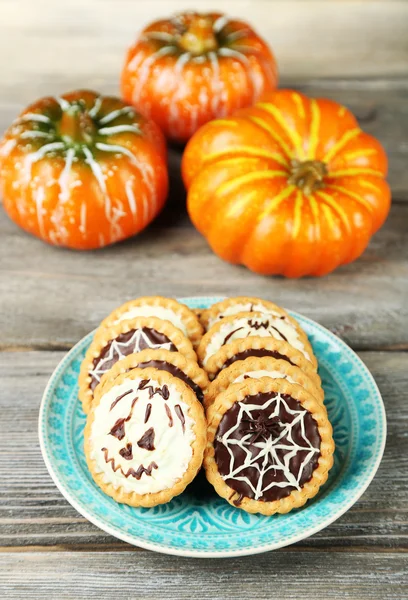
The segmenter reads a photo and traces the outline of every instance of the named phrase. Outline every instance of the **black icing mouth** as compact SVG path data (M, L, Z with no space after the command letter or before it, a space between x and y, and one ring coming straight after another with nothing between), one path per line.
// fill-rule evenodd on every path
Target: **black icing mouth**
M124 472L121 465L116 465L114 458L109 458L108 449L106 448L100 448L103 453L106 464L110 463L112 469L114 473L118 471L126 478L133 477L139 481L144 474L147 476L151 476L154 469L159 469L158 465L153 461L146 467L141 463L137 469L129 468L127 472ZM127 450L127 447L124 449Z

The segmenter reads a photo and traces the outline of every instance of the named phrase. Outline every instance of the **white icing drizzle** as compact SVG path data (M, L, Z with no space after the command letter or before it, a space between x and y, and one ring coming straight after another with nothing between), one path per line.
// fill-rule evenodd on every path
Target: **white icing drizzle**
M240 375L234 379L232 383L238 383L243 381L248 378L257 379L264 377L269 377L273 379L286 379L289 383L293 384L297 382L289 376L276 370L256 370L252 371L248 371Z
M217 322L221 320L226 317L231 316L240 312L259 312L267 314L271 314L280 318L282 315L280 312L267 308L261 303L255 303L248 302L244 303L240 303L229 305L224 311L217 314L214 318L210 319L208 323L207 330L213 325Z
M266 491L273 487L284 488L290 486L297 490L301 489L300 481L304 468L313 458L315 454L320 452L320 448L315 448L307 438L305 432L304 417L308 414L305 409L297 410L291 409L281 395L277 394L276 396L265 401L263 405L239 403L239 411L236 424L229 429L223 436L216 439L225 446L230 456L230 468L228 474L221 477L225 480L232 479L244 481L251 489L256 500L262 497ZM270 407L268 418L279 417L279 411L281 402L287 412L294 417L291 423L282 423L282 429L278 435L260 439L252 444L250 444L252 433L248 433L239 440L231 437L241 424L243 418L253 419L252 411L265 411ZM296 476L290 471L290 460L301 451L306 451L307 453ZM273 482L264 487L264 476L271 470L282 471L285 481L281 482ZM249 467L256 469L259 474L256 488L245 475L239 474ZM243 464L235 466L235 460L233 450L237 445L246 455ZM295 442L292 437L293 427L299 423L304 444L300 445ZM249 444L255 447L260 451L254 455L248 448ZM287 451L283 459L279 458L277 450ZM262 458L264 459L260 465L258 464Z
M132 307L126 312L120 316L121 317L114 322L114 325L124 320L132 319L138 317L156 317L160 319L169 321L176 327L182 331L184 335L188 335L187 329L180 316L171 309L161 306L156 306L145 304L146 305Z
M122 342L118 341L115 339L110 346L108 354L103 358L90 370L89 375L94 378L99 382L104 373L108 370L105 365L116 358L116 361L132 353L136 353L147 347L153 349L162 349L171 350L172 342L170 341L164 344L152 342L142 329L136 329L128 341Z
M223 345L237 339L255 336L264 337L272 337L276 339L286 341L295 348L302 352L307 359L311 360L307 352L297 330L290 322L275 316L265 314L265 316L245 317L238 318L232 322L226 322L222 324L218 332L213 334L210 341L207 346L203 363L205 366L211 356L217 352Z
M173 487L183 476L187 469L192 456L191 444L196 440L193 429L194 423L189 414L189 407L182 399L175 386L167 384L168 398L164 399L160 392L166 387L152 380L148 382L147 387L137 390L143 378L133 380L129 380L111 389L102 397L99 405L95 408L94 419L90 434L91 450L91 458L96 461L96 471L103 474L104 481L113 485L115 489L120 487L127 493L134 492L140 494L154 493ZM143 435L153 428L153 441L151 449L138 445ZM119 435L109 434L120 419L124 425ZM181 413L185 423L179 418ZM132 471L141 477L132 475Z

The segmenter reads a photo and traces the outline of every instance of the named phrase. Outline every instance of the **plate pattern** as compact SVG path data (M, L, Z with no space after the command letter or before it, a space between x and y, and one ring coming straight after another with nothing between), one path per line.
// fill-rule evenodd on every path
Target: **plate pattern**
M304 538L323 528L340 516L359 498L372 479L379 465L385 444L386 424L383 403L376 384L366 367L352 350L331 332L305 317L292 313L305 329L319 362L329 416L333 426L336 448L334 465L328 481L316 497L304 507L288 514L270 517L249 514L231 506L214 493L201 474L185 492L168 504L149 509L133 508L119 504L104 494L94 483L87 469L83 448L83 431L86 419L77 397L78 390L77 381L81 362L93 336L92 332L80 341L63 359L52 376L45 392L40 413L39 432L41 446L45 462L57 486L72 505L93 523L113 535L130 543L162 552L191 556L233 556L251 554L284 546ZM191 298L182 300L192 308L205 308L220 298Z

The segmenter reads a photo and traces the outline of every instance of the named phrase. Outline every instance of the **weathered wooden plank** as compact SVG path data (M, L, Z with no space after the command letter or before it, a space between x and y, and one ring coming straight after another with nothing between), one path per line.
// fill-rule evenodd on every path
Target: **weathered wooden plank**
M408 218L408 205L395 204L386 225L376 236L361 259L319 280L312 278L293 280L258 276L242 267L232 266L218 259L210 250L205 241L190 225L179 201L168 203L166 211L148 230L133 240L93 253L79 253L52 248L21 232L4 214L0 214L0 316L1 346L69 347L97 325L114 307L133 297L146 294L158 294L179 296L200 295L259 295L312 317L338 333L355 348L408 347L408 306L403 302L408 290L408 233L406 225Z
M408 73L406 27L408 16L408 5L402 1L373 2L359 1L349 2L346 10L342 2L309 1L259 0L217 0L216 9L249 20L271 45L278 59L281 72L296 81L313 76L362 76L399 75ZM117 78L123 62L125 49L135 38L138 31L151 20L165 17L183 9L191 10L191 0L155 0L147 4L130 0L89 0L85 3L78 0L63 3L50 0L1 0L0 50L2 79L31 79L34 71L40 79L45 76L51 80L62 72L75 74L78 82L81 86L98 85L107 77ZM208 0L195 0L194 9L203 11L214 10L215 3ZM13 61L10 60L10 48L13 48Z
M1 554L0 589L8 599L27 597L33 600L48 598L79 598L116 599L142 598L146 600L161 600L165 598L190 599L194 596L204 600L221 600L233 598L237 600L263 600L269 598L314 600L319 597L329 600L341 597L351 600L389 599L406 600L408 580L406 566L406 556L394 553L378 554L352 553L298 553L291 551L278 551L257 556L226 560L210 559L200 561L168 556L161 556L147 552L111 552L97 553L85 552Z
M48 377L64 353L58 352L1 352L0 360L0 482L0 546L28 546L45 545L86 548L115 543L115 548L127 547L89 523L66 502L54 485L43 463L37 439L37 422L40 399ZM356 549L361 548L398 550L407 548L408 472L408 458L403 450L408 424L408 385L407 354L400 352L362 352L361 356L373 373L384 397L388 418L388 440L384 458L378 474L359 502L339 520L326 529L301 543L299 548L312 550L342 548Z

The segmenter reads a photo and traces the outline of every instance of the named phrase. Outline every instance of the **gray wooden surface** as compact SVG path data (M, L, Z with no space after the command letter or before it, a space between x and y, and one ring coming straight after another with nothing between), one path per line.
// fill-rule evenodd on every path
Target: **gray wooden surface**
M408 479L407 437L408 425L408 2L272 0L219 0L216 7L250 19L273 45L281 66L283 81L312 95L328 96L348 105L357 115L364 129L380 138L389 156L393 205L387 224L374 238L361 259L324 278L295 281L262 277L219 261L189 223L184 206L185 196L178 173L180 152L170 150L171 194L167 207L155 223L139 237L101 251L84 254L49 247L23 233L0 212L0 598L139 598L267 599L407 599ZM160 555L128 546L92 526L65 501L48 475L40 453L37 435L38 408L47 379L64 353L116 305L139 294L158 294L183 296L205 294L249 294L267 297L320 321L356 349L373 374L383 395L388 417L388 437L384 458L376 478L356 505L330 527L292 547L259 556L227 560L192 560ZM0 133L24 105L41 95L87 86L115 94L124 48L145 21L193 4L183 0L73 0L64 3L47 0L0 0ZM195 0L194 7L204 9L215 6L204 0Z

